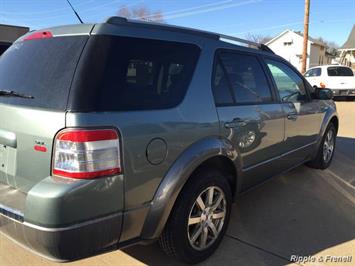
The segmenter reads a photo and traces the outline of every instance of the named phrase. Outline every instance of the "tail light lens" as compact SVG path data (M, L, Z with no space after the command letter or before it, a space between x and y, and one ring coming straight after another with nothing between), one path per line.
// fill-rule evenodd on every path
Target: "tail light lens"
M70 129L66 129L57 134L54 145L53 164L52 174L58 176L83 179L91 179L99 177L112 175L121 173L119 136L116 131L111 129L98 130Z

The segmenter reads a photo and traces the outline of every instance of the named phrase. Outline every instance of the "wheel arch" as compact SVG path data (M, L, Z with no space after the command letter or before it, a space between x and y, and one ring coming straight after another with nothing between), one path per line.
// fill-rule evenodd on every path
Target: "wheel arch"
M334 116L330 119L329 124L332 123L334 124L336 131L337 134L339 127L339 120L337 116Z
M142 240L150 240L158 238L163 230L173 208L178 196L191 175L196 171L202 168L209 167L213 167L227 172L226 177L233 193L237 191L239 179L237 178L238 174L239 157L234 149L232 144L227 140L216 137L203 139L192 145L186 150L179 157L172 166L167 173L160 184L150 204L150 208L143 225L141 236Z
M235 165L231 159L225 156L221 155L217 155L208 159L203 162L195 169L191 175L192 175L196 172L203 169L216 169L222 172L227 180L229 185L231 189L232 195L234 197L237 191L237 175L238 177L237 171Z
M314 153L312 157L313 159L316 155L322 140L324 134L330 123L333 123L336 129L336 133L338 132L339 124L339 120L338 115L335 108L329 108L325 115L325 116L322 122L321 126L317 143L315 148L316 148Z

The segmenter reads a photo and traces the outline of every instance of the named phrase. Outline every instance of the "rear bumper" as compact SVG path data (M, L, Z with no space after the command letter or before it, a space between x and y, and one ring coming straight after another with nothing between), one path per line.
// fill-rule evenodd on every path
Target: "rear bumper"
M333 95L334 96L354 96L355 98L355 89L332 89Z
M53 260L65 261L78 259L96 254L117 245L121 235L123 220L123 177L119 175L91 180L78 180L55 177L48 177L37 183L27 193L0 182L0 232L38 254Z
M96 219L60 228L47 228L16 220L6 215L0 213L0 232L4 234L21 245L42 256L52 260L61 261L66 261L78 259L116 248L119 240L122 221L122 214L118 213Z

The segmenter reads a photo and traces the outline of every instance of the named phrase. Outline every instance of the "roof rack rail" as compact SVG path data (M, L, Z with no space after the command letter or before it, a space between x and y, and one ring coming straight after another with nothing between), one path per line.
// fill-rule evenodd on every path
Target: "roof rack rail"
M236 37L218 33L191 28L178 26L159 23L148 21L142 21L129 19L122 17L114 16L107 19L105 22L109 24L120 25L124 24L129 25L134 25L144 27L153 27L157 29L163 29L177 32L181 32L193 34L222 41L228 40L231 41L246 44L250 47L254 47L257 49L268 52L274 54L274 53L269 47L264 44L251 41Z
M264 51L269 52L274 54L274 53L268 46L264 44L251 41L236 37L222 34L215 33L220 36L219 37L220 40L223 41L223 39L231 41L233 41L241 43L248 44L249 46L256 47L256 48Z

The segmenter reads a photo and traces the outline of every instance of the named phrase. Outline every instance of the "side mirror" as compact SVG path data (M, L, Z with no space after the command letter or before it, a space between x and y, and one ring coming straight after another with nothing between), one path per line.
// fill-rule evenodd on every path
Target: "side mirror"
M321 89L317 88L315 94L316 94L316 98L322 100L331 100L333 98L333 94L332 90L324 88Z

